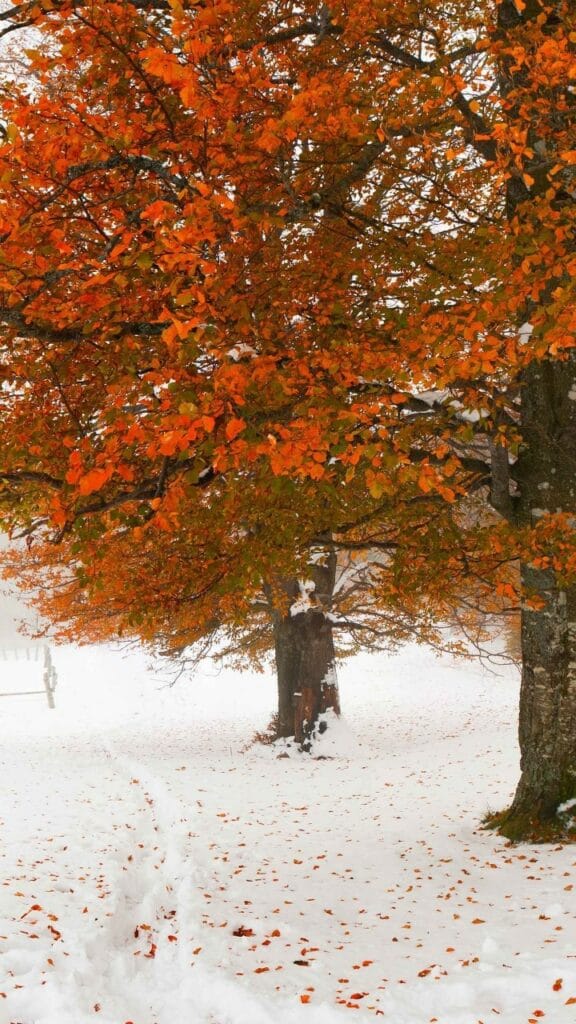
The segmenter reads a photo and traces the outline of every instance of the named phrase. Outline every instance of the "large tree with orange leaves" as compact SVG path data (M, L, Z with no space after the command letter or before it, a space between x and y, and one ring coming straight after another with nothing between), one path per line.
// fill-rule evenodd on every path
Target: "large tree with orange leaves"
M171 537L195 538L194 571L178 565L173 593L183 584L231 607L267 579L294 574L294 551L304 560L309 540L328 532L365 544L365 530L386 538L390 569L381 599L412 587L441 603L457 575L472 572L479 584L509 594L509 559L523 559L522 782L501 828L513 837L564 827L556 808L575 795L574 602L573 485L574 198L574 15L567 0L421 0L400 5L376 0L322 4L217 0L108 3L52 0L17 4L2 15L7 29L30 22L38 31L27 54L33 86L4 89L5 137L0 156L2 388L2 466L5 523L35 538L39 560L72 559L87 593L96 562L153 540L169 553ZM464 493L487 483L502 523L468 528L455 509Z

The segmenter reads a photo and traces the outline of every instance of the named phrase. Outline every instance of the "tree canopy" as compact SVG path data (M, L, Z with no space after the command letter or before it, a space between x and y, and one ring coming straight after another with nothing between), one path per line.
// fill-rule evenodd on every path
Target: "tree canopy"
M391 557L386 594L415 592L443 605L453 582L471 574L491 594L514 598L509 563L522 556L524 604L528 615L563 614L559 594L570 588L576 563L571 515L574 316L575 14L566 0L419 0L401 5L373 0L325 4L215 0L92 4L54 0L16 4L1 16L8 32L19 24L33 27L28 83L3 86L3 142L0 148L0 275L3 390L0 394L2 510L5 525L34 541L36 565L71 564L88 597L115 578L121 603L124 567L143 551L142 568L165 616L180 602L195 601L200 627L217 611L233 618L269 574L294 573L314 539L327 531L358 544L377 537ZM461 499L486 487L502 519L467 518Z

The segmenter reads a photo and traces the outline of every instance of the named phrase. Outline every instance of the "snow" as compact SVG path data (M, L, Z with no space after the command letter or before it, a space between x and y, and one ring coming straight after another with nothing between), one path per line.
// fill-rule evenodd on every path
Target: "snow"
M299 580L299 596L294 600L289 609L291 617L295 617L299 614L304 613L314 605L310 595L314 592L316 586L314 580Z
M358 747L358 739L345 718L339 717L331 709L318 716L318 723L312 741L312 749L313 757L317 760L348 757L353 757ZM310 760L309 754L303 751L293 738L286 739L282 738L276 741L267 748L274 759L281 757L297 758L306 763ZM335 685L335 677L330 680L330 685ZM263 756L268 756L264 747Z
M3 740L1 752L0 1024L333 1024L350 1019L363 1024L379 1015L394 1024L474 1024L498 1020L510 1024L573 1022L576 991L574 847L512 847L477 825L485 810L506 805L517 777L516 723L517 679L511 669L498 675L475 662L465 665L411 647L394 656L356 658L340 673L344 719L324 732L322 758L278 758L272 747L249 745L254 731L264 727L274 706L274 683L270 676L206 670L170 689L138 652L61 648L54 653L60 683L53 712L40 696L0 700ZM25 687L33 665L4 664L3 689Z
M522 345L528 344L530 340L534 330L534 325L528 321L525 321L520 327L518 333L519 340L519 344Z
M451 408L455 409L457 411L459 419L466 423L475 424L484 419L488 418L490 414L488 409L484 408L477 409L465 407L459 400L454 400L449 403Z
M248 357L250 358L257 355L256 351L253 347L246 343L240 342L228 351L229 358L236 362L240 361L244 357Z

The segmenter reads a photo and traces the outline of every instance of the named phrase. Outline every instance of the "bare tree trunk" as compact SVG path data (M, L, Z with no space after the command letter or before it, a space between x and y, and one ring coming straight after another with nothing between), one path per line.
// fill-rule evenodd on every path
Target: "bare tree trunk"
M275 614L273 625L278 696L276 734L278 738L286 738L294 736L295 731L294 722L294 694L297 690L298 670L298 663L300 653L295 621L291 617Z
M563 827L557 813L558 806L576 795L576 586L561 588L553 568L542 568L528 562L522 566L522 580L525 599L522 615L522 677L519 730L522 775L511 808L500 817L499 830L511 839L551 837ZM573 355L564 362L550 360L533 363L525 373L522 400L522 429L524 442L518 461L522 521L534 524L545 512L575 512L576 402L573 398L576 360ZM528 604L534 596L542 606L534 609Z
M523 603L522 620L522 677L519 730L522 774L511 807L492 821L501 833L513 840L552 839L564 828L558 816L558 806L576 796L576 586L562 587L553 566L525 562L522 566ZM568 357L534 360L522 374L521 409L522 442L517 465L520 523L534 527L545 514L563 513L574 518L576 507L576 361L573 349ZM532 181L530 190L522 176L509 178L507 190L508 217L521 226L525 221L533 233L538 227L538 203L542 196L554 195L556 185L549 175L549 163L540 159L549 143L541 126L530 130L528 139L533 155L524 166ZM518 7L512 0L501 0L498 9L498 24L503 37L512 42L515 31L538 21L545 35L566 26L563 19L566 8L560 0L530 0ZM510 58L501 67L503 95L532 88L528 73L521 61ZM574 237L567 193L552 201L552 207L561 219L563 209L567 212L567 238ZM558 281L548 281L538 303L546 303ZM527 300L526 320L537 313ZM540 607L530 607L531 598L537 598ZM550 138L553 146L555 125L551 123ZM519 111L520 100L516 99L513 113ZM526 295L531 293L529 278L526 283ZM553 115L555 102L548 97Z
M297 622L296 632L300 640L295 684L297 688L294 692L294 733L296 741L306 750L310 750L314 737L327 729L327 722L320 717L331 711L338 715L340 714L332 625L322 612L314 609L295 617Z
M277 736L282 737L294 737L303 749L309 750L314 736L323 732L327 726L321 716L330 711L339 714L340 710L336 671L334 642L331 622L322 611L313 608L293 616L278 617L274 624L274 631L278 688L278 703Z
M321 717L330 711L338 715L340 710L336 670L336 661L332 623L329 615L336 573L336 554L328 545L326 549L315 553L315 561L309 567L309 578L314 587L309 592L309 606L299 611L297 605L283 612L273 608L272 613L278 689L277 733L279 737L294 737L304 750L310 750L315 735L324 732L328 723ZM281 589L292 606L302 596L298 579L281 580Z

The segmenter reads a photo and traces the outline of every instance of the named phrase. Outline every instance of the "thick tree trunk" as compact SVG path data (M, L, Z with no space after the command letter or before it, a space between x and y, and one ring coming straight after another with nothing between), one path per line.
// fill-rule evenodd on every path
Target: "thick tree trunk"
M315 561L309 567L310 588L308 592L307 606L299 610L302 599L301 585L297 579L284 579L279 586L291 604L287 611L272 610L278 691L277 736L286 738L293 736L302 749L309 751L315 735L322 733L326 728L326 722L320 717L329 712L340 713L333 628L329 615L336 573L336 554L328 545L325 551L315 553Z
M522 676L519 731L522 775L511 807L492 821L511 840L551 840L565 828L557 807L576 796L576 586L562 587L553 566L538 561L522 564L523 607L522 616ZM521 375L521 424L522 440L517 467L520 524L535 527L546 514L564 513L572 524L576 506L576 360L573 350L569 357L534 360ZM549 146L553 146L557 125L553 122L554 100L549 98L552 119L548 131L537 119L528 131L529 150L523 167L529 177L510 175L507 188L507 211L510 220L520 227L519 261L522 257L522 237L537 235L539 228L539 200L554 193L558 185L550 176ZM498 25L503 39L513 44L515 32L538 23L543 33L554 35L562 25L566 8L560 0L530 0L520 5L511 0L498 0ZM501 65L502 95L515 97L510 113L522 120L522 108L540 110L526 64L509 55ZM566 204L567 197L559 193L551 208L562 218L562 209L568 213L566 238L572 237L571 212ZM559 281L549 279L540 291L539 303L546 305ZM526 299L525 320L535 319L538 312L531 299ZM533 291L527 279L526 296ZM534 597L539 606L529 604Z
M337 683L334 644L331 624L321 611L312 610L296 617L298 635L305 641L301 644L296 683L297 688L294 692L294 734L296 740L304 750L309 750L315 735L321 734L327 727L326 721L320 718L329 711L340 714Z
M283 737L293 736L304 750L310 750L314 736L322 733L327 725L320 718L327 712L340 713L332 626L323 611L312 608L293 616L279 617L274 626L277 676L278 680L278 736Z
M522 678L519 731L522 775L511 808L501 817L500 830L510 838L546 837L562 830L562 822L557 813L557 806L576 796L576 586L560 588L554 569L526 563L521 567L525 605L522 612ZM550 360L533 363L525 373L522 396L522 423L523 443L518 462L521 520L534 525L547 513L563 512L573 515L576 510L575 490L576 424L576 358L572 357L563 362ZM529 607L533 596L541 604L539 608Z
M562 831L564 823L558 815L558 806L576 796L576 622L576 588L559 590L551 574L524 565L524 583L529 592L536 593L546 602L542 611L524 610L522 625L523 664L519 730L522 775L511 807L503 823L505 832L511 838L534 836L546 839L546 832Z
M286 738L294 736L295 732L294 721L294 694L298 688L298 666L300 659L300 644L293 618L275 615L273 625L278 696L278 702L276 724L276 734L278 738Z

